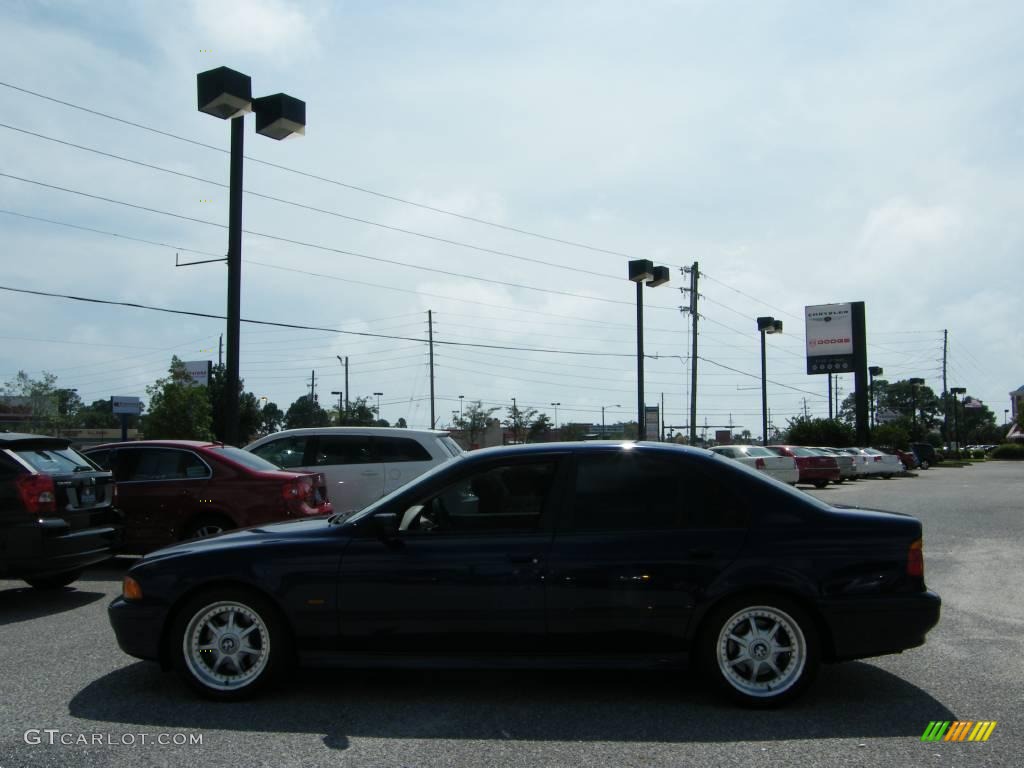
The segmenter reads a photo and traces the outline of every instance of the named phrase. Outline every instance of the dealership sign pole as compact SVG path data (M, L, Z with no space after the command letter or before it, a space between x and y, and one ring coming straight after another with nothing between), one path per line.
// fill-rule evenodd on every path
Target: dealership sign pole
M855 416L857 444L867 446L870 441L868 422L868 378L866 344L866 319L864 302L850 302L805 307L807 371L808 375L848 373L854 373L855 391Z

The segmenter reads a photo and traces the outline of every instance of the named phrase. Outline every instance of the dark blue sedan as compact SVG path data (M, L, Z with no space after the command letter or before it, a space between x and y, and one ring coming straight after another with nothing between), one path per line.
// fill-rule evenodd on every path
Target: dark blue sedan
M726 694L750 706L773 706L794 698L811 683L820 663L876 656L919 646L939 618L940 598L925 587L921 523L910 515L833 507L708 451L650 443L568 443L496 448L469 453L430 472L357 513L252 528L159 550L134 565L125 576L123 593L108 610L122 650L176 668L197 691L217 699L239 699L282 677L291 665L486 667L668 667L688 663Z

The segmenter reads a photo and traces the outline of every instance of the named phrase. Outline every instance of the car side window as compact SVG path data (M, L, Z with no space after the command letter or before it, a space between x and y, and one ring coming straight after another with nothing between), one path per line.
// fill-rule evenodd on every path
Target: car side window
M508 532L519 533L539 530L553 490L558 461L547 460L498 466L474 474L455 482L438 493L407 510L400 521L399 529L411 534L474 533Z
M371 437L365 436L348 435L344 436L318 436L313 463L314 466L323 466L376 463L372 450Z
M430 461L431 457L428 451L418 442L412 438L376 437L374 442L376 461L384 463L391 463L425 461Z
M744 528L747 524L745 505L725 484L706 469L697 467L691 462L672 457L643 455L622 451L614 453L583 455L577 457L575 493L572 509L572 528L579 531L667 530L721 528Z
M307 441L307 436L293 436L271 441L253 449L251 452L277 466L287 469L305 466L305 456Z
M205 478L210 474L207 466L193 452L170 449L147 448L143 449L123 449L118 452L118 467L117 480L133 482L176 480Z
M98 451L94 451L86 454L88 458L98 466L106 470L110 470L110 462L111 452L108 450L102 450Z

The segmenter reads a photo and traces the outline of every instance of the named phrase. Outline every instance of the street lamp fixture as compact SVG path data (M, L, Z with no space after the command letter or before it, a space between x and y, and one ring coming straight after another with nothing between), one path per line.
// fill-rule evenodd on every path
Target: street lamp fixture
M343 391L331 391L331 395L337 395L339 399L338 420L340 426L344 410L343 395Z
M197 74L197 98L199 111L231 122L230 176L229 183L227 326L225 441L233 445L238 444L239 397L241 263L244 136L244 115L255 110L257 117L257 132L278 140L305 133L305 103L283 93L253 100L250 76L225 67L220 67Z
M669 268L665 266L655 266L652 261L645 259L628 261L628 279L636 283L637 309L637 373L638 439L643 439L645 435L644 361L643 342L643 288L645 284L653 288L669 282L670 278Z
M613 407L615 408L619 408L623 407L619 404L614 404L606 406L602 405L601 407L602 419L602 438L607 438L606 430L605 425L605 409Z
M463 403L465 395L458 395L459 403L459 419L461 423L463 416Z
M555 416L555 430L558 431L558 421L557 408L562 404L559 402L553 402L549 404L554 407L555 411L554 410Z
M761 349L761 379L762 401L762 434L763 440L762 445L768 445L768 419L766 377L766 345L765 338L767 334L783 333L783 322L769 316L757 317L757 327L760 335Z
M377 397L377 408L376 410L378 419L380 419L380 399L383 394L382 392L374 392L373 395Z

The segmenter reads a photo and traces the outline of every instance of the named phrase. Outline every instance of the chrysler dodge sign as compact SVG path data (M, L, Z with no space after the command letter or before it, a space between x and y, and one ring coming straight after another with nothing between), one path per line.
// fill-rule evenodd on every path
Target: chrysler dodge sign
M846 303L809 306L805 307L807 374L850 373L854 370L853 323L851 303Z

